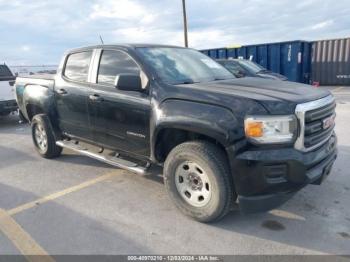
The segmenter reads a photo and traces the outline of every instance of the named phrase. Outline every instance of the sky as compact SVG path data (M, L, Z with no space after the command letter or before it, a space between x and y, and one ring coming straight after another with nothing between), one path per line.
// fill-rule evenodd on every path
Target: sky
M0 63L5 62L9 65L15 65L58 64L65 50L82 46L100 44L100 34L106 44L119 43L153 43L179 45L183 45L182 0L53 0L0 0ZM201 49L294 40L313 40L350 37L350 5L349 0L209 0L186 0L187 8L189 36L189 44L191 48Z

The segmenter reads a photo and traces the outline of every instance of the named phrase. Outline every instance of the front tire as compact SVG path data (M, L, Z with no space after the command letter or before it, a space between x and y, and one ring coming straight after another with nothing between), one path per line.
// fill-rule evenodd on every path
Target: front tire
M32 136L33 142L37 151L42 157L50 159L57 157L61 154L62 148L56 145L56 140L51 126L49 120L47 116L43 114L39 114L34 116L31 123Z
M222 150L214 144L203 141L195 141L191 142L186 142L175 147L169 154L165 162L164 169L164 181L167 192L177 207L186 215L191 217L200 222L212 222L220 219L228 213L235 196L233 189L232 180L226 156Z

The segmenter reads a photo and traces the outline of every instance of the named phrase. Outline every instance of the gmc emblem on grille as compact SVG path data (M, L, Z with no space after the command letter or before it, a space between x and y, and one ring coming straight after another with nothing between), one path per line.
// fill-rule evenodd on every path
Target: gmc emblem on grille
M332 126L334 125L335 117L335 115L333 115L329 117L324 119L323 122L323 129L327 129Z

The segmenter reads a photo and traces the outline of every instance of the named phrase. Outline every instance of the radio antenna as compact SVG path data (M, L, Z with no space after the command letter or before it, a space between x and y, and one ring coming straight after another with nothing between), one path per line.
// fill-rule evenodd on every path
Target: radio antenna
M99 35L101 43L102 43L103 46L104 44L104 42L101 35Z

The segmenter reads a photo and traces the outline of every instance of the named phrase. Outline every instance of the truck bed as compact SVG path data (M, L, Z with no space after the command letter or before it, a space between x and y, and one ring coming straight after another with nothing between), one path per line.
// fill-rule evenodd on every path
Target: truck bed
M48 88L53 88L54 84L54 80L56 75L50 74L39 74L37 75L21 76L16 78L16 86L20 85L24 85L23 86L30 84L33 85L39 85L44 86Z
M32 75L22 76L17 77L18 80L18 78L33 79L41 79L50 80L54 80L54 79L56 75L54 74L36 74Z

